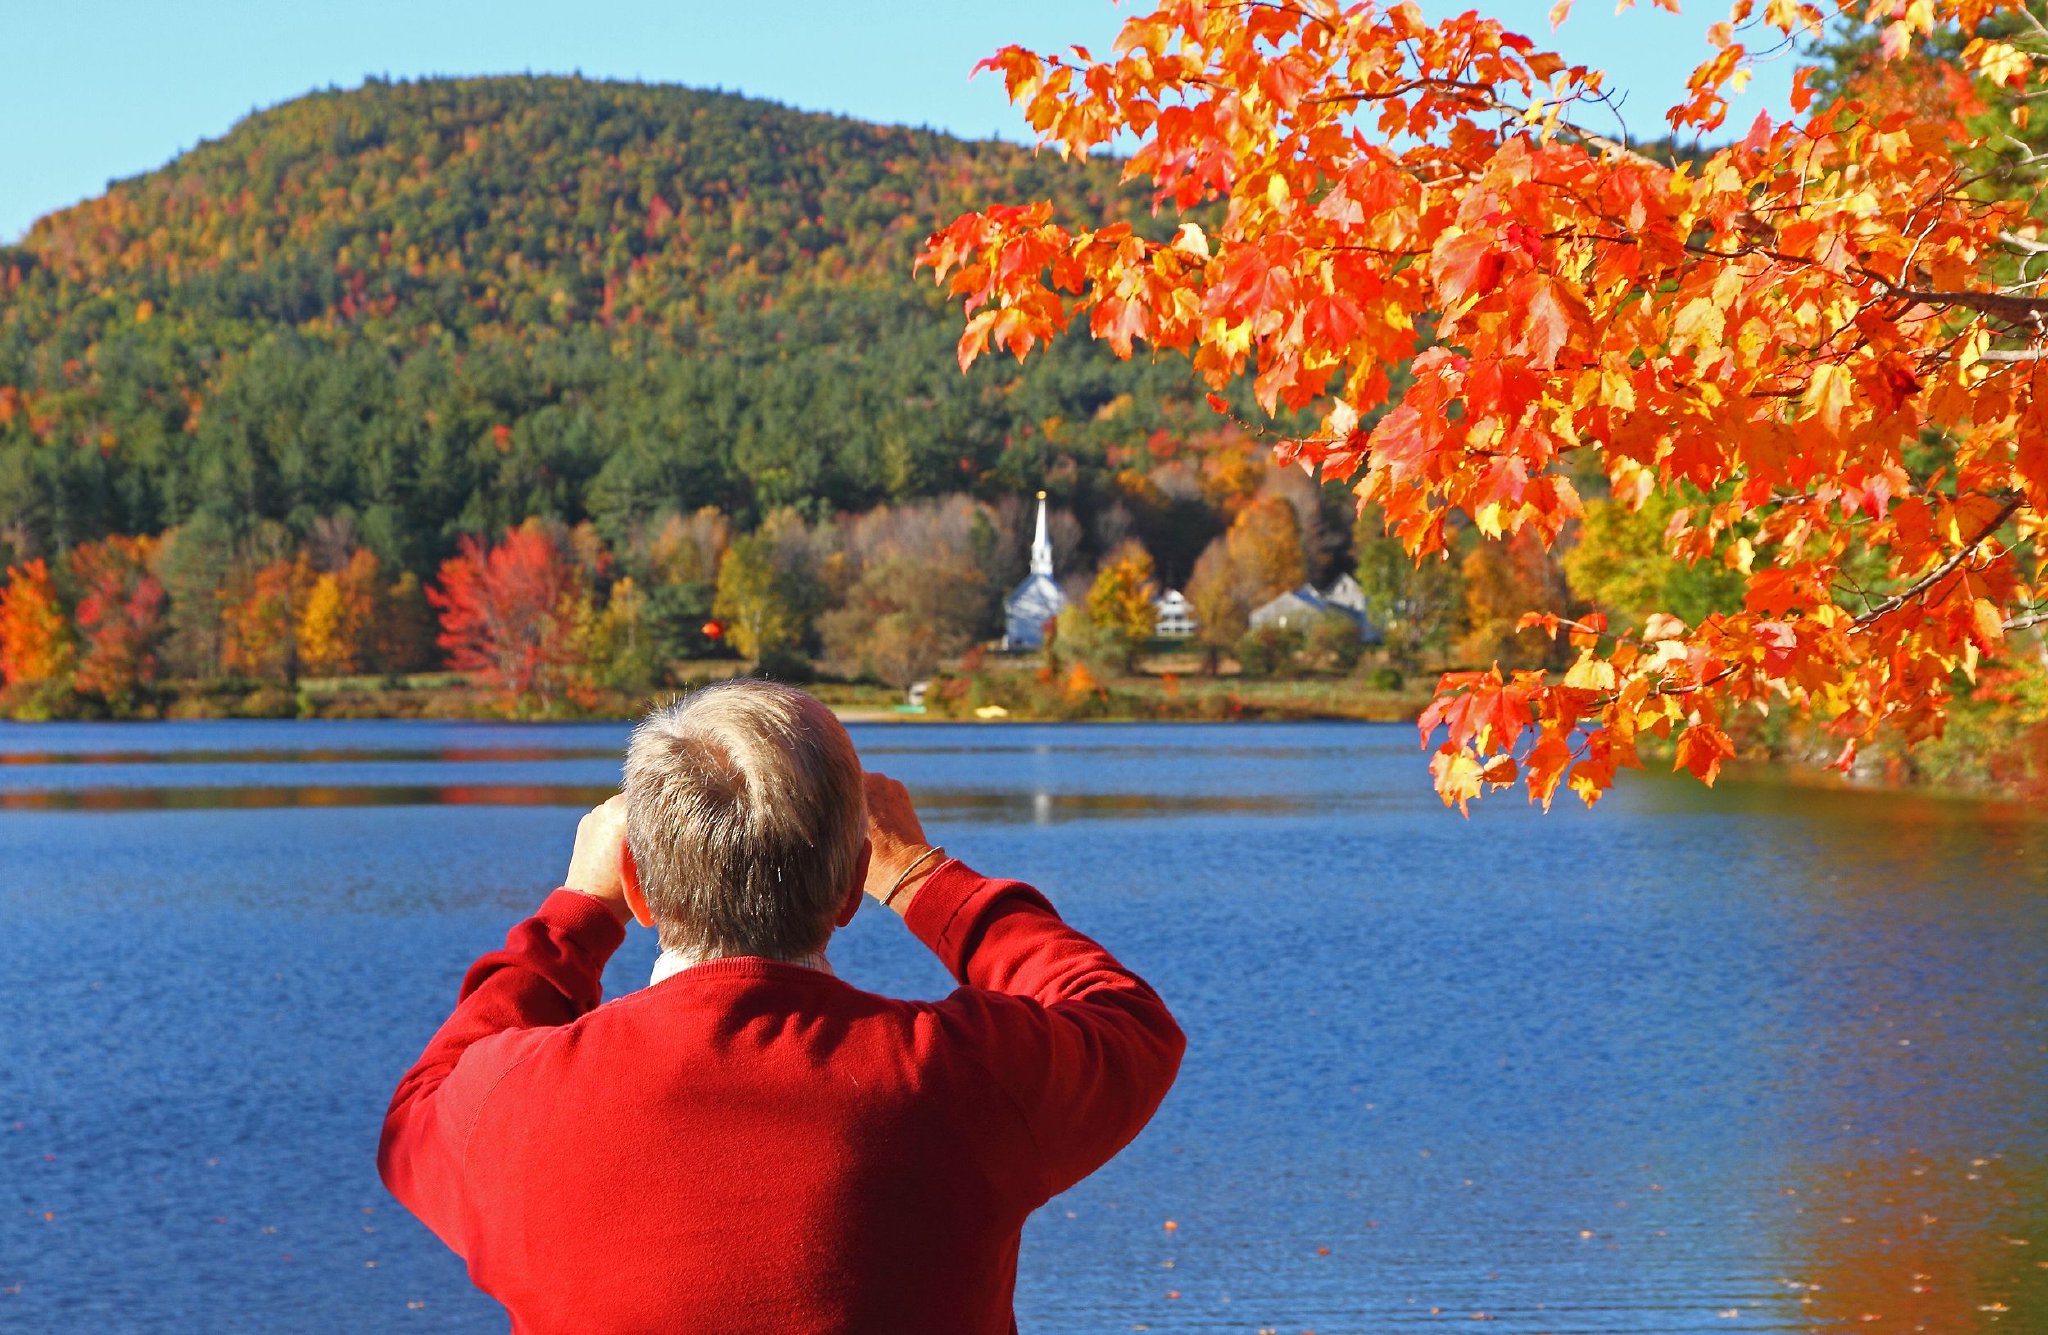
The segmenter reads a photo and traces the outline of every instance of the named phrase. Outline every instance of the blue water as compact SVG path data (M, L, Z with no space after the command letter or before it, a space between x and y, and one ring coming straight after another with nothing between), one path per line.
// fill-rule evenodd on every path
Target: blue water
M1149 1131L1101 1173L1039 1212L1026 1232L1017 1304L1025 1331L1387 1331L1475 1321L1523 1332L2048 1331L2048 822L2006 806L1758 786L1633 782L1593 813L1489 799L1465 822L1435 803L1412 729L1345 725L876 727L854 729L869 765L908 781L935 837L982 870L1029 879L1160 988L1192 1040L1180 1081ZM390 1088L451 1005L462 970L560 877L577 814L615 781L624 728L383 723L211 723L0 727L0 1331L501 1331L504 1315L377 1183L373 1148ZM864 911L830 950L840 974L875 990L937 996L950 980L892 916ZM607 973L610 995L642 984L654 949L636 932Z

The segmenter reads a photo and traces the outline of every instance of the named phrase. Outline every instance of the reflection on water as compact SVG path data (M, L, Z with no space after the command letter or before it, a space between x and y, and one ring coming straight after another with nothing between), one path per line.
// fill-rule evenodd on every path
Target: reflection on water
M588 808L616 793L616 785L566 784L336 785L304 784L292 786L75 787L0 791L0 811L121 811L383 806L495 806ZM1041 790L1029 792L920 788L917 802L924 813L967 822L1023 822L1046 824L1085 819L1119 819L1229 813L1248 814L1308 811L1318 804L1309 800L1252 796L1121 793L1058 794Z
M0 765L205 764L295 764L361 762L425 762L450 763L539 761L574 759L617 759L620 753L616 747L572 747L506 746L502 747L448 747L432 749L378 747L356 748L312 747L295 749L68 751L0 750Z
M473 805L589 807L603 801L618 789L602 785L560 785L474 784L470 785L359 785L120 787L0 791L0 810L77 810L81 811L241 809L317 807Z
M1002 756L1073 756L1149 760L1186 758L1190 747L1093 738L1085 730L1059 739L1007 744L993 727L982 735L990 740L936 740L931 744L871 744L861 748L865 757ZM1210 761L1249 759L1291 761L1356 754L1361 747L1383 750L1390 746L1403 751L1416 750L1416 734L1409 728L1391 739L1383 732L1368 736L1337 736L1319 744L1261 745L1233 741L1220 735L1200 747L1201 756ZM1245 731L1246 724L1207 725L1219 730ZM1009 724L1002 731L1014 730Z
M921 813L949 820L1051 824L1072 820L1244 814L1279 814L1307 812L1325 804L1304 796L1205 794L1120 793L1058 793L1039 789L1028 791L920 787L915 795Z
M1107 1169L1031 1219L1017 1298L1024 1329L1360 1333L1472 1324L1520 1332L1868 1331L1976 1335L2048 1331L2048 823L2026 808L1743 784L1630 783L1593 814L1492 800L1464 822L1434 801L1412 728L1367 725L856 728L864 757L910 784L934 837L985 870L1043 884L1070 920L1111 943L1167 996L1192 1040L1182 1078L1152 1127ZM503 1331L504 1318L437 1243L390 1205L372 1171L377 1122L393 1081L444 1013L465 968L559 873L579 811L612 791L625 727L263 723L0 728L0 1016L0 1330ZM883 992L939 996L953 983L887 914L862 913L831 949L842 977ZM653 945L636 933L606 977L612 995L644 985Z
M2043 1209L2043 1164L2016 1167L2005 1154L1908 1153L1872 1153L1805 1174L1783 1194L1795 1200L1791 1264L1798 1276L1787 1281L1812 1324L1819 1329L1863 1328L1934 1333L1988 1329L2038 1331L2048 1327L2048 1209ZM1938 1136L1948 1128L1930 1123L1928 1129Z

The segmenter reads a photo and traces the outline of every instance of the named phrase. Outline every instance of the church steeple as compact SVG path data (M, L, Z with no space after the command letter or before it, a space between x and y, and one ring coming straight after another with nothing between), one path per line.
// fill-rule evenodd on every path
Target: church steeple
M1036 531L1030 554L1030 569L1032 574L1051 577L1053 573L1053 555L1048 533L1046 505L1046 493L1041 489L1037 494Z
M1046 492L1037 492L1036 528L1030 551L1029 573L1005 601L1005 634L1002 644L1006 651L1034 650L1044 646L1047 629L1062 610L1065 600L1053 578L1054 560L1046 506Z

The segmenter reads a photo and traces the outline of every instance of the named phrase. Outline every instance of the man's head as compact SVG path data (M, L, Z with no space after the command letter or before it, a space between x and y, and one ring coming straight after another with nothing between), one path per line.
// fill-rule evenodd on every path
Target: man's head
M663 946L709 955L749 954L790 961L819 950L857 902L868 845L862 769L849 735L827 707L799 690L766 681L741 679L710 687L653 713L635 729L626 758L627 839L641 895Z

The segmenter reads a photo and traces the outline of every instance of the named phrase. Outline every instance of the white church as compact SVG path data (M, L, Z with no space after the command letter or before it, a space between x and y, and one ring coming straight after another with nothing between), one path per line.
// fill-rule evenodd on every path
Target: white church
M1053 577L1053 556L1048 530L1045 491L1037 492L1036 529L1030 555L1029 573L1005 601L1006 629L1002 644L1004 650L1034 650L1044 647L1046 624L1057 617L1066 602Z

